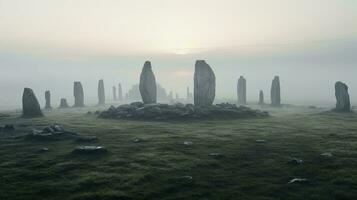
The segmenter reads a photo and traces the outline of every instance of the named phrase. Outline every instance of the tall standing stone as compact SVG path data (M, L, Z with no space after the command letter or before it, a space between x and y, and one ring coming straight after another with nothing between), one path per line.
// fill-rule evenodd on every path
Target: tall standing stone
M45 105L45 109L52 109L51 104L51 96L50 91L45 91L45 98L46 104Z
M74 82L74 96L75 100L74 107L84 107L84 93L83 88L81 82Z
M335 87L335 94L337 102L336 105L335 111L342 112L351 112L351 108L350 99L348 91L348 87L346 84L339 81L340 82L336 82Z
M34 117L42 117L43 115L43 114L41 110L40 105L32 89L28 88L24 88L23 96L22 97L23 113L23 117L31 118Z
M264 94L262 90L260 90L259 95L259 105L264 105L265 104L264 101Z
M113 91L113 100L115 101L119 100L117 98L117 90L115 86L114 85L112 89Z
M281 102L280 85L280 81L279 76L275 76L272 82L271 91L271 105L277 107L281 106Z
M151 63L148 61L146 61L143 67L140 77L140 81L139 88L142 99L145 104L157 103L157 89L155 76L152 70Z
M105 93L104 86L104 82L101 78L101 80L99 80L98 85L98 104L100 105L104 105L105 103Z
M60 107L60 109L69 108L69 106L66 99L65 98L61 98L60 103L59 109Z
M238 104L243 105L247 104L246 103L246 80L243 76L239 76L241 77L238 80L237 88Z
M119 83L118 88L118 99L119 101L123 101L123 96L122 87L121 83Z
M216 84L215 75L213 71L209 65L203 60L198 60L195 65L194 82L194 104L197 106L208 106L212 105L215 98L215 90Z

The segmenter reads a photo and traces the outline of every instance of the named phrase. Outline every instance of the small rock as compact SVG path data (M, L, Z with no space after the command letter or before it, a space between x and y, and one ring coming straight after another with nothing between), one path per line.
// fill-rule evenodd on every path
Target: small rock
M184 176L183 178L190 180L193 180L193 177L191 176Z
M287 183L289 184L300 183L307 183L308 181L308 179L302 178L295 178L291 180Z
M141 142L141 140L137 138L133 139L134 144L135 143L137 143Z
M259 139L255 141L258 143L266 143L266 140Z
M184 141L184 143L183 144L188 146L193 144L193 142L189 141Z
M11 131L15 131L15 129L13 125L12 124L8 124L3 127L3 131L7 132Z
M43 148L42 149L41 147L40 152L45 152L49 151L49 149L45 147Z
M320 154L320 156L325 157L333 157L333 154L329 152L324 153Z
M72 153L79 154L84 154L101 153L106 153L107 151L107 149L101 146L82 146L75 148L72 152Z
M305 162L301 159L296 158L292 158L289 162L291 164L300 165L304 163Z
M221 158L224 156L222 154L218 153L210 153L209 156L217 158Z

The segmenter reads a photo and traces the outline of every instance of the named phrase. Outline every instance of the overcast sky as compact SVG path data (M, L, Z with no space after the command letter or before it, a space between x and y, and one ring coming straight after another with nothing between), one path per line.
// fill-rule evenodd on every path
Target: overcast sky
M344 81L350 86L352 101L357 98L357 0L351 0L0 0L0 86L1 92L0 107L20 105L23 86L32 87L42 103L45 89L50 89L54 97L54 103L58 103L60 97L66 97L72 102L72 85L74 80L82 80L89 102L95 102L97 81L102 77L105 81L108 99L110 96L111 86L121 81L126 89L138 81L138 77L145 60L151 60L158 80L168 90L178 91L183 97L186 86L192 86L194 63L196 59L206 59L217 74L217 93L220 98L234 98L237 79L241 75L246 76L248 83L248 100L256 101L260 89L264 90L268 96L271 80L275 74L281 76L284 103L307 102L313 101L334 102L333 83L338 80Z

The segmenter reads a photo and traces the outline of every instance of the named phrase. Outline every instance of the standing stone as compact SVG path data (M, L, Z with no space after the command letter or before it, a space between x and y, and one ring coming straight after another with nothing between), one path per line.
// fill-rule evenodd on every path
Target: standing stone
M215 90L216 84L215 75L213 71L209 65L203 60L198 60L195 65L194 82L194 104L197 106L208 106L212 105L215 98Z
M104 86L104 82L101 78L101 80L99 80L98 85L98 104L100 105L104 105L105 103L105 95Z
M81 82L74 82L74 96L75 100L74 107L84 107L84 93L83 88Z
M113 86L113 100L115 101L119 100L117 98L117 92L116 94L117 90L115 86Z
M275 76L272 82L271 91L271 105L277 107L281 106L281 102L280 85L280 81L279 76Z
M118 97L119 101L123 101L123 96L122 87L121 83L119 83L118 88Z
M238 81L237 88L238 104L243 105L247 104L246 103L246 79L242 76L241 75Z
M66 99L65 98L61 98L60 103L59 109L60 107L60 109L69 108L69 106Z
M342 112L351 112L351 108L350 99L348 91L348 87L346 84L339 81L340 82L336 82L335 87L335 94L337 102L336 105L335 111Z
M51 96L50 91L45 91L45 98L46 104L45 105L45 109L52 109L51 104Z
M155 76L152 70L151 63L148 61L146 61L143 67L140 77L140 81L139 88L142 99L144 103L145 104L157 103L157 88L156 83Z
M43 115L38 101L32 89L28 88L24 88L23 97L22 96L23 113L23 117L30 117L28 118L37 117L42 117Z
M260 90L259 95L259 105L264 105L265 104L264 101L264 94L262 90Z

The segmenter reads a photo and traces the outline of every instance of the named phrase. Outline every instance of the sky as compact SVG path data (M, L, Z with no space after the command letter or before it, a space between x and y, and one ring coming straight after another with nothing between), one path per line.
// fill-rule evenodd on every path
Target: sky
M0 98L0 108L9 106L13 107L20 106L23 87L32 87L42 104L46 89L52 90L53 102L58 104L59 98L65 97L72 103L73 81L82 81L88 102L93 104L96 100L97 83L102 77L105 82L108 98L111 98L111 87L122 82L125 91L138 81L139 74L145 61L150 60L159 83L169 91L171 90L184 96L186 85L192 88L194 64L196 59L205 59L215 71L217 79L217 98L236 98L236 81L242 74L247 78L248 92L248 101L257 101L259 89L263 89L268 100L271 81L275 75L279 75L282 83L282 98L284 103L312 103L317 102L334 103L334 82L340 80L346 82L350 87L352 101L357 98L357 57L357 1L353 0L74 0L0 0L0 89L2 94Z

